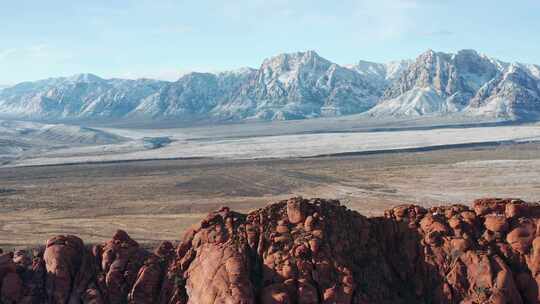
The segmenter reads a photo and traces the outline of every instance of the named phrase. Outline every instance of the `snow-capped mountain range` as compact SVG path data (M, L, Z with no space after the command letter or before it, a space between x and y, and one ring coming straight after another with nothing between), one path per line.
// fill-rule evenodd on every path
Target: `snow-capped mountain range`
M472 50L464 50L451 54L429 50L413 60L396 61L385 64L361 61L354 65L339 65L323 58L313 51L283 54L265 60L259 69L246 68L220 73L190 73L173 82L144 79L133 80L119 79L104 79L91 74L81 74L70 77L46 79L34 82L26 82L0 90L0 116L6 117L49 120L138 118L191 120L200 118L226 120L281 120L343 115L361 113L366 116L404 117L430 115L462 115L519 120L540 118L540 66L505 62L482 55Z
M540 67L536 65L527 65L519 63L506 63L480 54L472 50L463 50L453 54L440 53L429 50L421 55L401 73L399 77L389 85L379 103L366 114L373 116L418 116L432 114L445 114L460 113L464 115L475 115L505 118L513 120L538 118L540 113Z

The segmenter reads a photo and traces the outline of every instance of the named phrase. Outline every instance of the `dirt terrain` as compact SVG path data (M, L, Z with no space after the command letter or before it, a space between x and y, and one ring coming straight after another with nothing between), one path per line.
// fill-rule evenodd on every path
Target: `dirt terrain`
M409 202L427 206L458 202L469 202L476 198L485 196L518 197L530 201L537 201L540 197L540 144L520 144L477 148L453 149L433 151L316 158L231 161L204 159L122 162L85 165L73 165L0 168L0 247L5 249L34 246L55 235L70 233L79 235L87 242L101 242L109 238L116 229L125 229L135 239L150 246L161 240L177 240L181 231L199 220L209 212L225 205L240 211L247 211L264 206L270 202L298 195L339 199L347 206L367 216L381 214L383 210L399 203Z

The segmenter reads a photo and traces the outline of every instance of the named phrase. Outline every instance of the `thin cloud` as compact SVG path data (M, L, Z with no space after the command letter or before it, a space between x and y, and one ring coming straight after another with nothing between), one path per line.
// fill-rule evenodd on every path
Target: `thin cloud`
M403 37L406 33L411 31L415 24L413 14L418 6L418 1L398 0L383 0L381 1L357 1L353 13L357 20L359 30L359 34L365 37L374 38L380 40L388 40Z
M2 50L0 52L0 60L6 59L14 57L19 58L42 58L49 57L53 52L51 48L45 44L39 44L31 46L18 48L13 48Z
M26 49L26 51L29 56L41 58L47 57L52 54L52 50L48 45L44 44L40 44L38 45L31 46Z
M8 49L0 50L0 60L2 60L6 59L12 55L13 54L17 53L17 49L15 48L10 48Z
M423 15L427 9L442 5L448 3L448 0L381 0L377 1L359 0L351 1L353 4L351 9L356 19L354 22L359 29L357 34L366 39L375 39L385 41L414 36L445 36L452 35L452 32L445 30L440 30L429 32L422 32L422 26Z
M58 64L69 61L74 58L73 54L67 50L56 48L46 44L36 44L34 45L0 50L0 61L4 64L17 65L27 65L29 66L47 64Z
M158 27L156 30L157 33L164 34L186 34L195 32L195 28L189 25L163 25L165 26Z

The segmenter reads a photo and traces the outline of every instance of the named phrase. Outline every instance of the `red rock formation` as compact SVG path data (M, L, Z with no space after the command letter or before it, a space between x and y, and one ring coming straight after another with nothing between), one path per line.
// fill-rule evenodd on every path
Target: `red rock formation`
M201 223L188 230L176 248L170 242L164 242L152 253L143 249L123 231L118 231L109 242L89 248L76 236L58 236L48 241L46 247L31 254L26 252L0 254L0 303L94 303L160 303L164 304L213 303L429 303L540 303L540 205L516 200L486 199L475 201L472 208L457 205L427 209L416 205L402 205L386 211L382 217L367 218L340 205L338 201L296 198L274 204L246 215L234 212L225 207L208 215Z
M1 284L0 295L0 299L1 303L16 303L21 300L22 296L23 283L21 279L18 275L16 271L16 265L14 261L14 255L11 253L0 255L0 280Z

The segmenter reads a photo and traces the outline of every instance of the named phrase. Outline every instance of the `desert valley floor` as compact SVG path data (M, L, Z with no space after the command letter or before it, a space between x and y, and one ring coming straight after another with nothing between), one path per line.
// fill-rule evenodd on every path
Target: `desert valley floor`
M410 202L427 205L458 202L469 203L475 198L485 196L518 197L535 202L540 196L540 144L531 142L503 144L412 152L379 153L360 155L278 159L194 159L127 161L91 164L81 164L0 168L0 247L5 249L38 245L47 238L59 234L73 233L79 235L89 242L108 240L116 228L126 229L137 241L150 245L160 240L178 240L184 228L198 221L206 213L225 204L243 212L291 196L338 198L348 206L366 215L378 215L386 208L399 203Z

